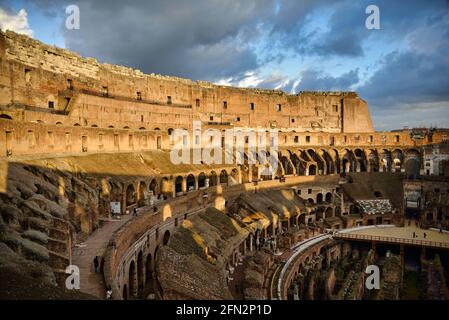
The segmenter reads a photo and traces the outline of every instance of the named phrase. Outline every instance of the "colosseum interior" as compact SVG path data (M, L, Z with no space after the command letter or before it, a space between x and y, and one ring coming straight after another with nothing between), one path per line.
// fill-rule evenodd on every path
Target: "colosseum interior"
M161 300L184 299L304 300L449 299L449 156L446 130L413 129L384 132L374 131L367 103L356 92L301 92L293 96L277 90L246 89L153 74L149 75L126 67L101 63L9 31L0 34L0 299L105 299L107 293L114 300L139 299ZM176 129L184 129L183 141L192 153L200 150L241 161L174 164L171 157ZM379 291L366 289L366 266L378 264L382 271ZM231 147L220 151L229 141L224 138L227 131L244 135L243 149ZM255 145L266 151L264 156L275 160L275 166L266 164L252 151ZM66 283L77 267L79 289L70 291ZM194 128L198 122L204 132L212 129L220 135L204 139ZM257 130L257 140L251 136Z

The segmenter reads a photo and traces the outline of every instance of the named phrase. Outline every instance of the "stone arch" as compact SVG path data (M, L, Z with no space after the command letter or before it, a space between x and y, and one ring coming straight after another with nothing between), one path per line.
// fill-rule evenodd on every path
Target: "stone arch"
M170 233L167 229L167 231L165 231L163 238L163 244L164 246L167 245L170 239Z
M325 171L325 164L323 160L317 153L314 149L308 149L307 152L312 160L315 161L317 168L317 174L323 174Z
M391 157L391 153L389 150L385 149L382 151L381 157L382 169L383 172L391 172L392 162Z
M122 296L123 300L128 300L128 288L126 284L123 287Z
M322 193L318 193L316 197L316 203L318 204L322 204L323 202L323 195Z
M295 168L296 173L299 177L300 176L306 175L306 169L307 167L306 162L301 159L300 160L300 156L294 152L289 151L290 153L290 158L292 163Z
M420 153L418 150L414 149L410 149L406 151L405 158L405 165L406 177L409 179L415 179L419 176L421 164L420 163Z
M404 156L402 150L398 149L396 149L391 152L392 157L392 161L393 167L395 172L399 172L401 171L404 159Z
M157 196L158 192L158 184L156 179L152 179L149 185L149 191L151 191L153 196Z
M218 180L217 175L215 171L211 171L209 178L209 186L216 186L218 184Z
M328 203L331 203L333 199L333 196L331 192L327 192L329 193L326 193L325 197L325 201Z
M206 179L207 179L205 174L206 173L202 172L198 175L198 188L202 188L206 187Z
M333 207L328 207L325 212L325 216L326 220L328 218L330 218L334 216L334 212L332 208Z
M379 170L379 158L378 154L376 150L370 150L369 153L368 157L369 171L372 172L378 172Z
M347 149L345 149L344 154L342 160L343 169L343 173L355 172L355 158L351 150Z
M184 180L182 176L178 176L175 180L175 193L176 195L183 192L183 180Z
M195 185L196 183L195 178L193 174L189 174L186 179L186 183L187 191L192 191L196 190L196 186Z
M136 203L136 194L135 189L133 184L129 184L126 190L126 206L128 206L132 205Z
M283 168L285 176L286 175L293 175L294 173L294 168L290 160L287 156L280 154L279 157L279 161L281 164Z
M314 164L310 164L307 169L307 175L311 176L316 175L317 175L317 166Z
M354 154L356 162L356 171L359 172L366 172L367 170L367 164L366 155L364 151L364 150L358 148L354 150Z
M137 291L136 282L136 268L134 260L132 260L129 266L128 280L129 290L129 296L136 296Z
M152 259L152 255L150 254L148 254L146 258L145 266L146 270L145 274L146 282L147 285L151 285L153 277L153 272Z
M335 167L335 173L340 174L341 172L341 163L339 154L338 150L334 149L329 149L327 153L330 155L334 163Z
M321 156L325 162L326 166L326 170L325 174L334 174L336 173L336 169L335 164L332 158L328 152L326 150L322 149L321 152Z
M220 184L223 184L227 185L228 183L228 175L226 171L227 170L222 170L220 174Z
M229 178L231 185L239 184L240 183L240 179L239 175L240 176L238 171L235 167L231 172L230 179Z
M144 279L145 273L145 268L143 260L143 253L141 250L138 255L137 262L137 281L138 291L139 293L142 292L143 288L144 288L145 278Z

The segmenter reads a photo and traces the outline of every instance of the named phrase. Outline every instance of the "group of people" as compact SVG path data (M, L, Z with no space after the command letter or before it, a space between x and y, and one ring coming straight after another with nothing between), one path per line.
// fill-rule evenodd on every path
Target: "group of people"
M416 232L413 232L413 238L418 238L418 234L417 236ZM424 231L423 237L425 238L423 239L426 239L427 235Z

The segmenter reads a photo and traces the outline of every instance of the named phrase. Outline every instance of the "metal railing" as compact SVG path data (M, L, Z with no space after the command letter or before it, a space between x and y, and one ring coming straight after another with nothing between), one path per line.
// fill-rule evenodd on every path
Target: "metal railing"
M387 243L410 244L410 245L430 247L439 248L449 248L449 243L443 242L424 240L420 240L401 238L393 237L377 236L365 235L355 234L343 233L339 233L335 235L334 234L334 238L343 239L358 240L375 241Z

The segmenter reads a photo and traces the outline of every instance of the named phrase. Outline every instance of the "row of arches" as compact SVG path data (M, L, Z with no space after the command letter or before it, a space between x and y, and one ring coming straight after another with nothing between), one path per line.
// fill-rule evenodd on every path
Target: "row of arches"
M154 293L157 279L155 279L154 265L159 249L159 244L155 249L153 253L151 252L145 253L145 249L141 249L137 254L136 258L131 260L128 267L128 277L126 282L123 286L122 293L122 298L126 300L142 296L143 292L147 292ZM166 230L162 239L162 245L164 246L168 245L170 238L170 231Z
M420 152L415 149L409 149L405 151L398 149L391 150L385 149L370 149L366 150L357 148L353 150L349 149L344 149L340 150L334 149L308 149L288 150L279 153L279 162L285 175L317 175L336 174L354 172L399 172L404 171L408 172L412 175L419 173L420 165Z

